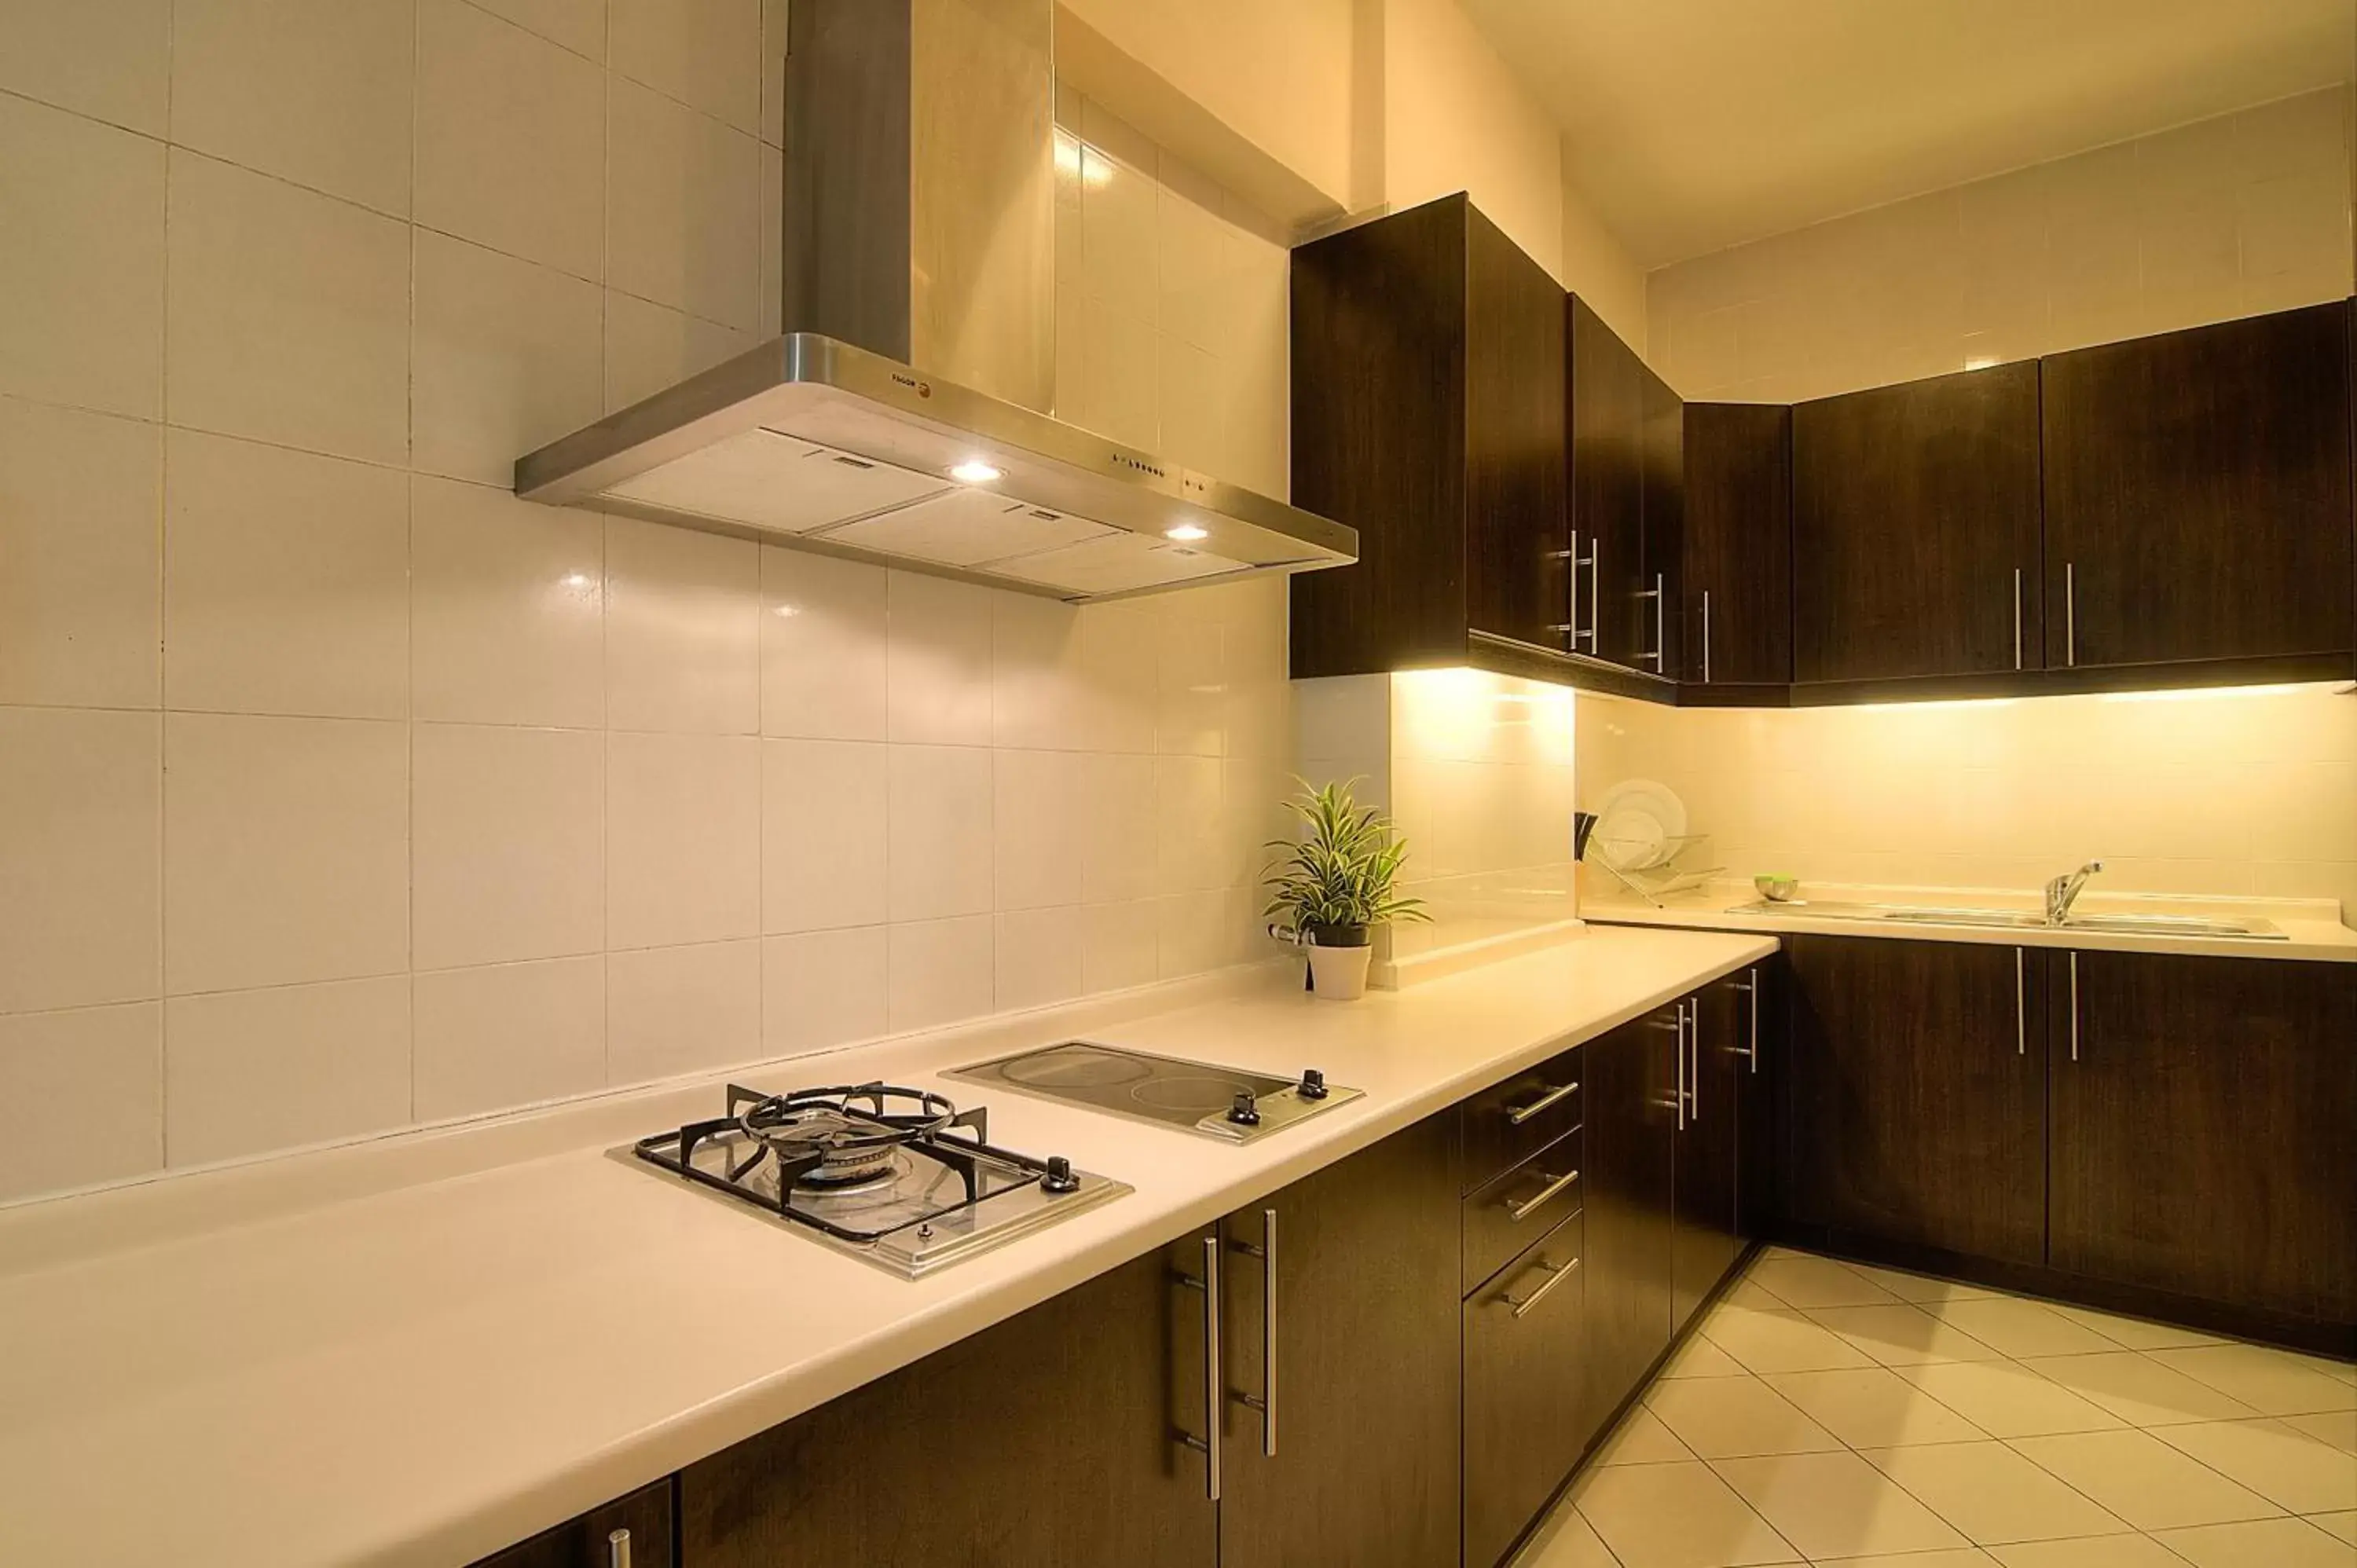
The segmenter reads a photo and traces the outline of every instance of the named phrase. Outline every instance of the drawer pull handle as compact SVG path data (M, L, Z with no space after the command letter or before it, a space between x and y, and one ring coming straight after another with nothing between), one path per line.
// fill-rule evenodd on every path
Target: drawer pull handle
M1579 1261L1576 1258L1566 1263L1559 1265L1541 1259L1534 1266L1551 1277L1527 1296L1518 1299L1511 1294L1501 1296L1501 1301L1512 1308L1512 1318L1519 1320L1536 1307L1563 1283L1572 1277L1579 1266Z
M608 1568L631 1568L632 1558L630 1532L626 1529L619 1529L612 1531L608 1538Z
M1520 1126L1578 1091L1579 1085L1576 1080L1561 1086L1549 1089L1539 1099L1525 1106L1511 1111L1508 1116L1509 1125Z
M1563 1176L1548 1179L1547 1185L1534 1197L1521 1203L1509 1202L1506 1207L1512 1222L1519 1223L1539 1209L1577 1181L1580 1174L1577 1168Z

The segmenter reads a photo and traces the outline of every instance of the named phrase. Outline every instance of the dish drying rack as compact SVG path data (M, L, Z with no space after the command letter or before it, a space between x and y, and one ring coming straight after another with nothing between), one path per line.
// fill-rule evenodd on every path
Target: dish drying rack
M1665 897L1702 887L1726 869L1722 865L1708 864L1711 834L1696 833L1645 840L1614 839L1598 831L1591 837L1585 863L1599 868L1654 908L1663 908ZM1637 851L1640 854L1657 854L1660 857L1648 865L1625 867L1614 865L1609 849L1618 843Z

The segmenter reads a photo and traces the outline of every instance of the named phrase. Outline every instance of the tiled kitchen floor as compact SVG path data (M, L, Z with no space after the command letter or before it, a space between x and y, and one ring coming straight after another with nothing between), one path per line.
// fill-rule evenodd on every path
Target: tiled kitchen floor
M1798 1563L1877 1568L2347 1568L2357 1565L2357 1368L1954 1283L1770 1248L1719 1303L1520 1557L1515 1568L1716 1568Z

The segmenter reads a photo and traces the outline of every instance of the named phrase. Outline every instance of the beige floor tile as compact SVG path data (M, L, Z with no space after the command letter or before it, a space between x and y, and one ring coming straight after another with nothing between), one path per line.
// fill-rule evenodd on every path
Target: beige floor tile
M2183 1327L2108 1314L2079 1306L2058 1305L2051 1309L2126 1348L2141 1350L2188 1348L2221 1343L2217 1337Z
M1718 1299L1723 1302L1767 1310L1777 1310L1788 1307L1792 1305L1777 1296L1752 1280L1746 1278L1736 1281Z
M2264 1518L2281 1511L2274 1504L2144 1431L2078 1434L2020 1439L2014 1444L2018 1452L2136 1528L2148 1531Z
M1651 1410L1640 1404L1629 1411L1599 1448L1592 1464L1605 1466L1689 1461L1696 1457Z
M2133 1534L2101 1538L2016 1543L1990 1548L1991 1556L2006 1568L2184 1568L2183 1561L2146 1535Z
M1897 1369L1902 1379L1995 1436L2007 1437L2114 1429L2127 1423L2069 1389L2018 1364L2007 1362L1955 1362Z
M2309 1516L2309 1522L2357 1547L2357 1511L2342 1511Z
M1860 1277L1900 1299L1923 1305L1957 1300L1991 1298L2003 1293L1954 1281L1866 1265L1847 1265Z
M1986 1568L1996 1561L1978 1548L1967 1547L1922 1552L1911 1552L1817 1560L1818 1568Z
M1781 1535L1813 1560L1953 1548L1971 1544L1917 1500L1854 1453L1839 1452L1722 1460L1712 1468Z
M2262 1419L2244 1422L2201 1423L2154 1428L2153 1435L2284 1509L2298 1514L2357 1509L2357 1455L2317 1439L2281 1422Z
M2306 1359L2325 1375L2352 1386L2357 1386L2357 1362L2312 1357Z
M1842 1443L1758 1378L1684 1380L1655 1387L1647 1397L1647 1405L1657 1420L1697 1455L1706 1459L1835 1450Z
M2133 1425L2147 1426L2199 1421L2245 1418L2258 1412L2213 1389L2177 1372L2147 1356L2132 1352L2112 1352L2096 1355L2029 1359L2020 1365L2069 1389Z
M1967 1334L2007 1357L2017 1358L2102 1353L2113 1350L2116 1344L2090 1326L2075 1321L2044 1303L2011 1297L1986 1297L1940 1303L1930 1308L1943 1322Z
M1897 1299L1890 1292L1869 1281L1850 1267L1832 1260L1779 1251L1764 1256L1747 1272L1747 1279L1774 1294L1782 1304L1797 1308L1878 1305Z
M1692 1336L1668 1361L1658 1377L1661 1381L1712 1378L1750 1376L1748 1369L1698 1332Z
M2306 1434L2353 1455L2357 1455L2357 1412L2332 1412L2284 1417L2285 1423Z
M1828 1369L1873 1364L1865 1353L1799 1312L1769 1312L1733 1305L1716 1307L1702 1325L1702 1333L1753 1373Z
M2299 1520L2277 1520L2216 1525L2157 1532L2155 1539L2198 1568L2350 1568L2353 1559L2349 1545Z
M1800 1555L1706 1465L1695 1463L1618 1466L1589 1471L1572 1493L1578 1510L1624 1568L1736 1568L1740 1565L1800 1562Z
M1512 1568L1620 1568L1615 1558L1577 1509L1566 1503L1559 1505L1512 1561Z
M1944 1361L1986 1361L2004 1359L1998 1350L1916 1305L1894 1303L1888 1305L1819 1309L1808 1315L1883 1365L1916 1365Z
M1987 1435L1980 1429L1887 1369L1876 1368L1775 1375L1763 1380L1844 1443L1860 1448L1968 1441Z
M2127 1525L2002 1443L1987 1441L1866 1451L1863 1457L1980 1545L2096 1535L2125 1530Z
M2223 1344L2153 1352L2153 1359L2269 1415L2357 1410L2357 1388L2324 1372L2311 1359L2252 1345Z

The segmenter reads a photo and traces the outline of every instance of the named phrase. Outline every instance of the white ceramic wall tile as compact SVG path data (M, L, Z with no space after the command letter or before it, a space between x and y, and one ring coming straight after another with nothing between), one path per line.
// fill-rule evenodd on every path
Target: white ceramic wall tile
M1043 1006L1074 998L1082 993L1087 914L1079 907L1018 910L996 915L994 932L995 1005L999 1012Z
M593 62L459 0L419 0L414 213L418 223L596 281L604 275L605 75Z
M762 1034L764 1056L801 1055L884 1034L887 1027L887 971L888 937L885 926L865 927L767 938L762 944Z
M606 53L608 25L608 0L472 0L481 8L597 62L603 60Z
M162 445L156 426L0 397L0 703L152 708L158 702L160 624L158 581Z
M619 73L750 133L760 127L762 0L611 0L612 66Z
M896 922L984 913L993 907L993 756L988 750L972 747L895 746L890 748L887 861L889 918Z
M409 961L409 735L405 725L374 721L174 714L165 716L164 867L166 990L174 994L401 972Z
M761 1054L761 943L752 940L611 952L607 957L608 990L607 1048L608 1081L620 1083L642 1081L752 1060Z
M761 0L761 134L763 141L773 147L783 147L785 130L785 110L783 71L790 21L790 0Z
M27 0L0 7L0 89L155 136L164 134L170 88L171 0L79 0L72 4L47 4Z
M760 741L748 737L612 733L608 737L607 835L607 941L612 950L662 946L757 935L760 925L760 863L750 850L759 831Z
M762 730L767 736L834 739L882 740L887 733L887 572L880 567L766 545L760 552L761 618L760 625Z
M169 274L165 373L172 423L384 464L404 464L408 449L409 231L393 219L176 147L170 155Z
M1074 750L1086 746L1089 733L1089 704L1082 651L1082 610L1052 600L1023 595L1003 594L993 596L993 739L999 746Z
M1229 884L1229 868L1222 853L1227 822L1223 772L1218 758L1168 756L1156 759L1154 809L1157 862L1156 892L1167 894L1203 890Z
M604 946L604 746L595 732L423 724L414 726L412 746L413 962L424 970L597 952Z
M396 215L406 215L409 203L415 0L353 0L327 9L297 0L178 0L172 10L170 136L176 144Z
M1159 826L1155 758L1140 757L1098 755L1086 758L1082 812L1083 896L1089 903L1146 898L1157 892L1159 869Z
M175 710L400 719L409 713L409 486L399 471L251 442L177 430L167 435L165 521L165 702Z
M617 728L751 736L759 728L759 547L751 542L616 517L608 522L606 628L607 722Z
M0 1015L153 997L158 991L156 859L160 780L158 721L154 714L0 707L0 882L10 893L0 904Z
M633 404L754 346L752 334L608 288L606 292L605 408L609 412Z
M291 1145L347 1138L403 1124L411 1119L410 983L406 975L173 998L165 1006L165 1146L168 1165L185 1166L253 1155Z
M888 917L887 847L890 772L887 746L877 743L774 739L762 742L763 805L760 839L763 929L770 934L878 925Z
M165 149L150 140L63 112L0 94L0 208L9 214L10 242L0 250L0 392L151 419L163 406L159 356L165 320Z
M1074 753L1003 750L996 753L992 799L994 830L995 905L1000 911L1079 904L1083 891L1082 829L1088 759Z
M619 290L746 331L756 326L761 244L759 232L760 159L756 137L619 77L610 81L607 218L608 279ZM741 63L753 66L749 49Z
M897 923L888 928L887 1016L888 1028L895 1033L922 1029L988 1014L993 1008L996 983L993 920L988 915Z
M987 746L992 738L993 592L972 585L895 570L888 575L888 734L892 741L955 746Z
M1154 900L1142 898L1115 903L1086 905L1082 937L1082 985L1085 993L1093 993L1152 983L1158 976L1157 949L1159 912Z
M564 274L422 229L415 235L412 371L413 465L418 469L508 488L517 457L594 421L603 412L602 295L597 286Z
M161 1005L152 1002L135 1004L32 1015L0 1015L0 1201L46 1191L95 1184L147 1174L163 1165ZM102 1117L76 1117L60 1112L76 1104L105 1107Z
M605 1085L607 997L604 958L596 955L421 973L414 978L412 1004L414 1115L421 1122L469 1115L596 1090Z
M418 476L412 483L412 560L414 706L419 719L594 727L604 721L603 622L605 520L597 514L537 506L496 489Z

